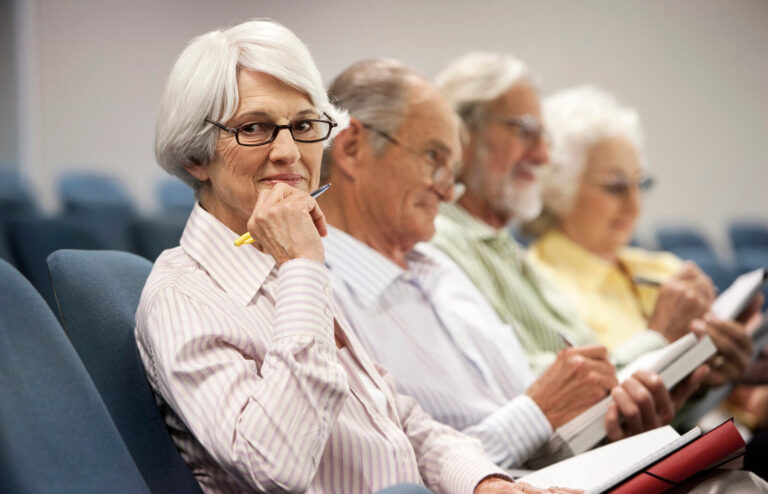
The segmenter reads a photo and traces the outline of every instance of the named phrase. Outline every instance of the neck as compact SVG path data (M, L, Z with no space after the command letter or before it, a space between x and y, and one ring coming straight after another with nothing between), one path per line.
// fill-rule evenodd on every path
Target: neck
M615 264L619 264L618 254L617 250L604 250L592 248L577 235L574 234L566 229L560 228L559 231L567 238L574 243L592 254L609 262Z
M321 197L318 201L328 224L341 230L367 245L404 269L407 268L405 257L406 253L412 249L414 245L402 245L397 237L389 236L378 227L378 222L370 217L363 214L364 208L360 207L360 202L354 193L352 185L346 186L336 186L344 179L332 178L331 181L334 185L334 192Z
M248 218L238 214L238 212L223 206L221 202L217 200L213 192L208 187L204 190L201 190L198 201L203 209L216 218L234 232L239 234L247 232L247 224Z
M509 223L510 219L495 212L485 200L477 196L468 189L463 196L459 199L458 204L462 207L474 217L484 222L493 228L499 230L505 227Z

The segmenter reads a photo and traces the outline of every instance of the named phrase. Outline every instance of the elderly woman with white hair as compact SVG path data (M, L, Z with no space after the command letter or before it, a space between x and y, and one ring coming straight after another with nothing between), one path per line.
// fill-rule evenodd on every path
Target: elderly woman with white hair
M648 340L660 345L676 340L693 330L711 335L720 352L711 362L713 368L706 382L715 385L739 378L744 371L751 351L751 342L744 329L744 322L759 315L760 300L756 299L741 321L718 320L708 310L714 298L714 290L710 280L694 263L682 261L669 253L651 252L628 246L642 205L641 194L654 183L645 173L640 122L636 112L619 104L613 97L593 87L583 86L560 92L546 99L543 106L544 118L550 134L550 166L541 171L543 214L528 227L539 235L529 252L529 258L554 280L569 296L602 343L610 349L634 339L638 345L650 346Z
M194 38L181 54L170 75L160 104L155 149L161 167L193 186L197 200L177 248L165 251L158 259L143 291L136 317L136 337L141 357L174 441L206 492L285 492L365 493L402 483L425 484L437 492L514 492L510 481L508 490L492 490L506 474L486 459L478 442L430 419L410 398L397 394L385 371L373 363L334 306L321 238L327 232L324 215L309 192L318 187L323 145L348 119L329 102L318 70L304 44L286 28L268 20L256 20ZM246 231L255 240L253 245L236 246L233 241Z

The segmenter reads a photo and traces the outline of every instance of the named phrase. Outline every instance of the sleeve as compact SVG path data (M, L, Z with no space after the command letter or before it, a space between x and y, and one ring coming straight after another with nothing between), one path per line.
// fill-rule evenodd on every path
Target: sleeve
M634 334L624 342L613 349L611 353L611 359L618 370L622 368L643 354L666 346L668 343L665 337L657 331L647 329Z
M237 321L221 304L183 293L172 287L163 288L149 312L143 339L151 349L152 371L157 391L181 418L194 436L224 469L244 483L262 491L284 490L294 492L306 490L314 477L327 441L348 394L347 375L336 359L330 295L327 270L321 264L306 260L291 260L280 268L275 293L276 302L272 320ZM271 324L271 342L254 342L247 325ZM259 345L266 349L262 360L254 349Z
M464 430L465 433L480 440L487 455L493 462L505 468L520 467L548 440L553 431L551 425L542 411L531 398L524 394L518 396L480 422Z
M513 480L504 471L487 458L479 441L434 420L411 397L396 393L391 377L382 367L376 366L395 398L396 408L404 431L413 446L421 476L429 488L438 494L462 494L471 493L482 480L490 476L498 476Z

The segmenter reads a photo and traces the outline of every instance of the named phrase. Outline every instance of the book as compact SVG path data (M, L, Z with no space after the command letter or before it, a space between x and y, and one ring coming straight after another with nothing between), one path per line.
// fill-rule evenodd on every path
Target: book
M528 467L539 468L572 456L580 454L592 448L606 437L605 416L613 400L608 396L557 429L546 443L527 463ZM642 356L618 373L617 377L621 383L635 372L642 369L657 372L667 389L671 389L716 352L716 347L708 335L699 339L692 333L663 348Z
M671 426L665 426L621 440L565 460L522 477L518 479L540 488L547 488L555 485L574 489L581 489L588 493L612 492L616 494L659 493L720 462L731 458L744 446L744 442L730 419L703 436L698 428L694 428L683 435L678 434Z
M719 295L711 307L711 312L718 317L722 319L736 319L742 312L753 298L762 288L768 281L768 269L764 268L760 268L741 275L723 292Z

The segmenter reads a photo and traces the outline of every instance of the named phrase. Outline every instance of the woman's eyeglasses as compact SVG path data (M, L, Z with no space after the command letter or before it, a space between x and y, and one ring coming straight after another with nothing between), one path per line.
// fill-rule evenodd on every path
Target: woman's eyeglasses
M273 142L281 129L288 129L294 141L302 143L313 143L323 141L329 138L332 130L338 124L325 114L328 119L301 119L282 126L272 122L257 121L245 123L235 128L231 128L206 118L205 121L214 125L225 131L235 135L237 143L243 146L261 146Z

